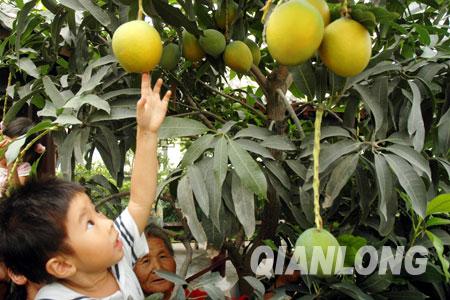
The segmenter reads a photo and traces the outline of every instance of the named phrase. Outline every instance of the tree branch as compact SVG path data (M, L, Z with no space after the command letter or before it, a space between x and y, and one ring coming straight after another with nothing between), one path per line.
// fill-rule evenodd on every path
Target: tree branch
M200 114L199 116L208 128L212 129L216 129L215 128L211 122L209 120L204 114ZM187 93L185 95L187 100L190 105L196 109L196 110L201 111L191 96Z
M301 139L305 139L305 135L301 125L300 121L297 116L291 105L291 104L287 98L284 94L281 89L277 89L277 92L279 95L283 100L287 109L297 128L300 134Z
M248 104L246 102L229 95L221 91L210 86L204 82L200 80L197 81L212 91L224 97L239 103L248 109L251 110L260 117L264 119L267 119L266 115L261 112Z
M102 199L95 205L97 208L101 206L105 203L115 198L120 198L131 195L130 194L130 191L126 191L122 192L116 193Z
M266 78L259 68L254 64L252 64L251 69L251 73L254 75L255 79L260 86L266 94L267 83L267 79Z

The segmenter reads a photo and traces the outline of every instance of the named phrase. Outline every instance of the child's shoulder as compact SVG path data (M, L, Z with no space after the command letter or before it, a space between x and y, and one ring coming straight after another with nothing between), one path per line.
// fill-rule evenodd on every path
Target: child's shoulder
M73 299L89 299L88 297L84 297L80 294L68 288L60 283L57 282L46 285L40 289L35 299L38 300L63 300L68 299L66 300Z

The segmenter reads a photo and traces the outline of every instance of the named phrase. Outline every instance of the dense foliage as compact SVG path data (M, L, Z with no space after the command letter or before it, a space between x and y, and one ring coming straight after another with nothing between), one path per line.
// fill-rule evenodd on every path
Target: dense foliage
M188 148L181 162L161 183L158 197L172 207L172 211L185 226L184 239L194 238L202 245L227 250L240 278L253 275L249 266L251 253L256 246L265 244L275 248L282 243L292 246L300 233L314 225L312 181L313 124L317 107L325 110L321 131L320 169L322 216L326 228L336 236L341 244L355 249L366 244L377 247L424 245L431 250L426 273L419 276L395 275L344 276L322 279L302 276L302 292L306 298L403 299L445 299L449 294L450 194L450 77L449 0L412 1L400 0L350 4L352 16L371 31L373 44L372 60L364 72L352 78L339 77L326 69L317 56L298 66L288 68L277 64L268 53L263 37L262 2L257 0L240 0L237 18L222 30L228 40L254 39L261 49L262 59L247 75L240 75L226 68L221 58L209 57L193 64L182 58L173 72L158 68L152 74L154 80L161 75L166 80L166 88L176 91L159 137L170 139L182 138ZM118 192L125 178L126 153L135 145L135 103L140 91L138 74L128 74L117 64L110 47L112 34L120 24L137 17L137 1L49 0L9 1L1 3L0 67L4 97L4 119L10 120L28 103L42 120L35 131L51 131L57 145L62 174L69 179L73 178L76 163L90 167L94 150L98 151L114 181L106 183L103 176L97 183L104 186L112 185L111 192ZM197 36L206 28L217 28L213 14L223 4L208 0L184 1L143 0L144 9L165 42L181 43L182 28ZM255 288L255 296L264 292L260 284L248 278L240 283L242 290L250 291L247 281ZM339 17L340 3L329 3L333 20ZM220 292L211 284L205 284L212 298L221 299ZM17 156L22 142L18 141L10 152L12 159ZM287 113L292 109L299 120Z

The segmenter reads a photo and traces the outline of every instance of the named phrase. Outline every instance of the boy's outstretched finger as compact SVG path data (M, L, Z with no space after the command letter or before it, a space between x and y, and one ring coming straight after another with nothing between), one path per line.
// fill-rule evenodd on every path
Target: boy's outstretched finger
M150 82L150 77L148 73L142 73L141 86L141 97L143 97L149 95L151 89Z
M163 81L161 78L159 78L156 83L153 89L153 91L155 94L159 94L160 92Z
M165 94L162 100L166 105L166 107L168 103L172 94L172 93L169 89Z

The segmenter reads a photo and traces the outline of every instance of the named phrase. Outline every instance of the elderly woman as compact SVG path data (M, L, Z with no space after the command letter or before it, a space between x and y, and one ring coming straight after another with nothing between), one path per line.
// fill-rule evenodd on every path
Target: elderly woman
M169 238L163 229L154 224L149 224L146 229L146 235L149 248L149 253L143 257L139 258L134 268L136 274L145 295L149 295L155 293L160 293L164 294L164 300L170 299L170 297L174 288L174 283L171 282L158 276L155 272L159 270L176 273L176 263L174 257L174 251ZM185 290L186 298L189 299L206 299L207 294L199 290L191 291Z

